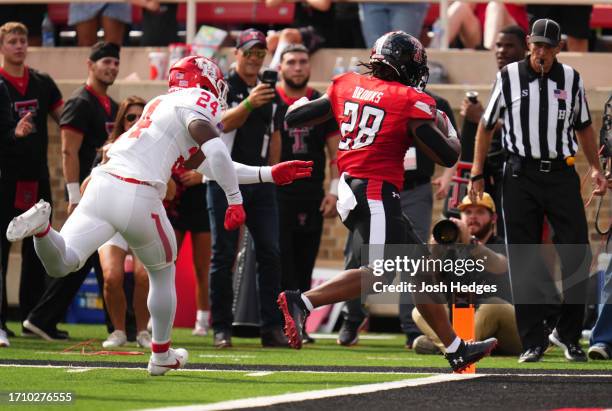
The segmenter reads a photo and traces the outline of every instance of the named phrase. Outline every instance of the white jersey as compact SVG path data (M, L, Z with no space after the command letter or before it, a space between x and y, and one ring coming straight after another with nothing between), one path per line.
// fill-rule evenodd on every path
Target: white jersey
M174 168L178 167L199 149L199 145L192 138L187 128L192 121L202 119L216 126L221 122L222 109L216 97L208 91L197 88L188 89L179 89L153 99L145 107L141 119L114 142L108 153L109 161L97 168L95 172L109 172L125 178L133 178L153 185L158 191L161 198L165 197L166 185Z

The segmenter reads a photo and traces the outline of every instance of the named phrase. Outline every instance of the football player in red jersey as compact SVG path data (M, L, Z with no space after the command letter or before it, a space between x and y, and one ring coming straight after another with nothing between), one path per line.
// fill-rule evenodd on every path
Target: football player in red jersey
M422 91L426 84L428 76L426 51L417 39L401 31L387 33L377 40L372 50L369 63L363 65L369 69L368 74L347 73L334 78L325 95L311 102L299 101L290 107L285 119L290 127L318 124L332 117L338 122L342 136L338 149L338 166L341 178L337 207L344 224L351 230L357 230L366 244L403 244L411 241L411 229L402 218L399 191L403 185L403 158L407 149L414 143L441 166L450 167L459 159L460 144L452 127L448 124L448 136L436 127L436 110L434 100ZM361 267L360 269L348 270L325 283L303 294L298 291L286 291L280 294L278 302L286 321L285 331L293 348L300 348L302 340L300 336L307 316L312 308L356 298L362 294L362 278L371 278L371 267ZM461 371L491 352L497 341L493 339L468 344L454 334L443 304L421 304L416 307L445 345L447 358L454 371Z

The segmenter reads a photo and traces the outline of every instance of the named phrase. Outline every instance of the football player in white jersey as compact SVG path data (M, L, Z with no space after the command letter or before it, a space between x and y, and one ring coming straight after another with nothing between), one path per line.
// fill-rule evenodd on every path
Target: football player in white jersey
M312 162L297 161L281 163L271 167L252 167L233 162L224 143L218 138L221 115L225 106L226 84L218 67L208 58L190 56L180 60L171 68L169 78L170 89L167 94L157 97L147 104L141 119L116 140L108 153L109 160L92 171L92 177L80 203L59 232L51 228L49 221L51 206L42 200L23 214L13 219L7 230L8 241L18 241L33 234L36 252L50 277L61 277L78 270L95 250L118 232L122 235L147 269L150 281L148 305L153 325L152 354L147 368L151 375L162 375L171 369L183 368L188 358L187 350L170 348L170 335L176 308L175 278L176 240L162 203L172 168L182 164L196 169L209 178L217 181L224 190L229 205L225 218L225 229L234 230L244 223L246 217L238 184L265 182L287 184L296 179L310 176Z

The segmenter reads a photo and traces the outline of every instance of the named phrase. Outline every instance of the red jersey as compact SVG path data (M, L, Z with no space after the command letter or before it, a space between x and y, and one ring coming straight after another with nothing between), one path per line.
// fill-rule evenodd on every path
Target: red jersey
M408 122L412 119L435 120L435 100L423 92L397 82L385 81L372 76L355 73L345 73L333 79L327 91L334 116L340 128L342 139L339 144L337 158L340 173L345 172L352 177L374 179L386 181L401 189L404 175L403 160L406 152L412 145L412 138L408 137Z

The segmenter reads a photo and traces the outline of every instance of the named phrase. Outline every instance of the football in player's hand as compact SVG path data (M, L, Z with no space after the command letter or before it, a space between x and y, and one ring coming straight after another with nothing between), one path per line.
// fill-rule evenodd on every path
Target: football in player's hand
M443 112L437 110L436 116L433 121L442 135L441 137L436 130L435 133L433 127L429 126L429 132L425 129L420 136L418 134L414 136L414 142L415 146L436 163L443 166L448 167L455 163L461 151L461 146L454 129Z
M446 114L440 110L435 110L437 111L436 116L435 123L437 127L444 135L444 136L448 136L448 133L447 118Z

